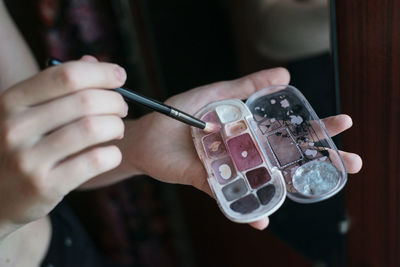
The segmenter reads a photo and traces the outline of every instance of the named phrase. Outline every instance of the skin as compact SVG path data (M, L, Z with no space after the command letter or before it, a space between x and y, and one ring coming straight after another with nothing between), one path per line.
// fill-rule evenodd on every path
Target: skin
M93 188L108 185L134 175L145 174L164 182L191 185L211 195L210 189L206 181L206 173L195 151L188 126L157 113L152 113L137 120L122 120L129 108L121 96L110 89L122 86L126 78L125 70L115 64L98 62L94 57L86 56L78 61L73 61L38 72L31 56L0 2L0 36L5 37L0 50L0 73L2 78L0 92L0 266L38 266L46 253L51 235L51 226L48 220L48 214L69 192L78 188ZM235 80L216 83L196 88L168 99L165 103L192 114L209 102L230 98L245 99L256 91L273 84L285 84L289 82L289 74L283 67L259 72ZM323 119L329 133L333 136L349 128L352 124L350 116L341 115ZM341 152L349 173L359 172L362 164L360 157L354 153ZM250 224L257 229L265 229L268 224L268 217ZM31 64L16 62L7 55L14 54L27 59ZM12 66L14 72L7 71L7 66ZM168 138L159 138L160 131Z
M16 83L33 75L38 72L38 67L27 45L23 39L7 11L4 4L3 0L0 0L0 38L1 42L0 51L0 91L3 91Z

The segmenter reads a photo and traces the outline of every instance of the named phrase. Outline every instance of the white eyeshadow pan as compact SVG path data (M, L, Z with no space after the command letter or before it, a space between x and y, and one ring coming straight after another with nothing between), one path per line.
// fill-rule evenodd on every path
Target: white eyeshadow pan
M221 105L216 108L216 112L222 123L226 123L238 120L241 116L241 111L236 107L232 105Z

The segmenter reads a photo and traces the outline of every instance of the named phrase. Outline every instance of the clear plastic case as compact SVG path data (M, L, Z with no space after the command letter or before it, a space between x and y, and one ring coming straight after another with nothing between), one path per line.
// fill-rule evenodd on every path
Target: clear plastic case
M221 124L221 131L210 134L206 134L201 130L192 127L192 134L197 152L207 171L209 184L223 213L231 220L237 222L251 222L274 213L282 204L287 194L292 200L302 203L310 203L320 201L330 197L342 189L347 179L347 174L343 161L323 124L318 118L306 99L297 89L291 86L284 85L269 87L254 94L244 103L240 100L232 99L215 102L208 105L197 112L195 116L205 121Z

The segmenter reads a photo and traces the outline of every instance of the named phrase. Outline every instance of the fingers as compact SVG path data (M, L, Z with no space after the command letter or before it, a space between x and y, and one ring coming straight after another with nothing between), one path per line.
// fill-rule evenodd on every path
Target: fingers
M206 104L213 101L219 101L219 100L235 98L240 99L245 99L257 91L265 88L271 85L288 84L290 77L289 72L283 68L274 68L276 69L263 70L235 80L229 81L219 82L196 88L181 94L170 98L165 102L169 105L179 108L184 108L185 112L193 113Z
M127 112L126 104L118 93L104 89L116 88L122 85L125 80L126 73L117 65L97 62L91 57L85 57L78 61L66 63L43 71L0 94L0 144L1 172L2 176L1 183L0 202L10 203L3 208L3 217L12 225L21 225L38 219L44 216L69 192L88 180L118 166L122 158L121 151L115 146L108 146L103 143L122 138L124 130L124 125L121 119Z
M321 121L325 124L328 134L331 136L334 136L348 129L352 126L352 120L350 116L343 114L339 115L333 116L331 117L325 118ZM357 173L361 170L362 166L362 160L360 156L354 153L347 152L343 151L339 151L345 165L348 173L352 174Z
M100 174L116 168L121 163L122 155L119 149L115 146L103 147L95 148L63 162L50 171L50 176L54 180L50 181L56 184L57 190L62 190L61 194L63 195L76 188L90 179Z
M249 225L258 230L264 230L269 224L269 219L270 218L266 217L264 218L263 218L257 221L250 223L249 224Z
M80 60L90 62L98 62L97 58L93 57L95 56L87 55L83 55L85 56L82 56Z
M117 65L108 63L98 63L81 60L68 62L61 65L49 68L29 79L11 88L4 93L1 104L3 109L7 112L11 112L15 110L19 110L26 107L35 105L66 95L85 89L97 88L110 89L119 87L125 82L126 76L125 70Z
M215 100L230 98L246 99L257 91L265 88L269 86L274 85L288 84L290 80L290 75L288 71L284 68L275 68L257 72L246 76L236 80L230 82L226 82L214 93L217 93L219 97Z
M362 166L362 160L360 156L354 153L347 152L343 151L339 151L340 154L346 167L348 173L353 174L357 173L361 170Z
M42 162L48 162L50 168L59 161L69 156L77 153L91 146L113 140L122 138L124 130L124 125L121 119L115 116L90 116L77 121L59 129L44 138L32 148L32 153L38 156L36 160Z
M322 119L322 121L325 125L327 131L330 136L332 137L348 129L352 126L352 120L350 116L343 114L339 115L329 117Z
M88 89L74 94L63 97L29 109L20 113L9 120L11 141L10 145L14 148L33 144L43 135L60 127L66 124L86 116L101 115L114 115L120 117L126 117L128 110L128 106L120 94L112 91Z

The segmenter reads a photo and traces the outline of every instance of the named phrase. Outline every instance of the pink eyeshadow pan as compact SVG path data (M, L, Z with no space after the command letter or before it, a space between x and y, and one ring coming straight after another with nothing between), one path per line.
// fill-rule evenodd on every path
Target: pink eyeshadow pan
M203 142L204 148L208 157L211 158L217 158L226 153L226 149L220 133L221 132L218 132L208 135L203 138Z
M220 124L219 118L218 117L216 113L217 112L212 111L210 112L209 112L202 117L201 116L201 120L205 121L206 122L210 122Z
M226 125L226 131L229 136L231 136L239 134L243 132L247 129L247 127L244 121L238 121L240 122L235 122L228 125Z
M271 178L266 168L262 167L250 171L246 173L247 181L248 179L249 183L253 189L257 188L269 181L271 180Z
M259 165L262 163L262 159L251 138L249 134L247 133L242 135L237 136L227 141L227 145L231 154L233 160L237 167L239 171L242 171L250 169Z

